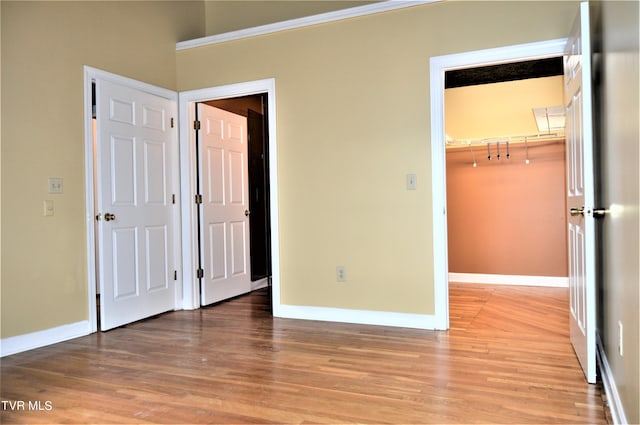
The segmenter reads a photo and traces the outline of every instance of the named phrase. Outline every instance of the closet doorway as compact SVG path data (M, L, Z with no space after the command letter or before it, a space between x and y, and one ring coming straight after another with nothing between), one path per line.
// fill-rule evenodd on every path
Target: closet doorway
M181 213L183 228L182 240L183 284L182 309L197 309L203 305L201 283L207 272L202 262L200 209L199 197L204 202L205 195L201 191L199 170L200 156L198 140L197 110L199 105L238 112L247 116L247 126L252 126L247 165L251 182L246 197L259 200L257 205L250 199L249 207L242 216L250 220L249 227L254 239L250 236L250 255L252 280L251 290L269 286L274 313L279 305L279 243L278 232L275 97L275 79L266 79L180 92L179 98L180 122L187 124L180 126L180 150L182 177L182 192ZM252 109L260 118L244 109ZM263 167L257 167L255 161L262 163ZM260 188L256 197L256 185ZM258 127L257 131L253 128L254 124Z
M512 332L516 335L531 334L564 336L569 328L563 321L530 321L537 313L546 317L563 316L568 304L565 300L568 286L568 270L566 220L563 57L555 57L529 61L449 71L445 75L445 106L448 252L449 266L449 291L451 328L464 330ZM467 311L461 301L472 299L478 310Z
M445 105L448 253L450 281L541 286L567 286L567 261L564 116L563 97L563 57L555 57L536 60L449 71L445 74Z
M445 154L445 139L444 80L446 71L564 56L565 70L564 104L566 115L567 183L566 209L568 256L569 298L570 312L569 324L571 341L589 382L595 382L595 265L598 255L595 248L595 211L594 200L595 184L593 164L593 136L591 126L593 119L590 99L592 95L588 7L588 3L582 3L569 39L559 39L435 57L430 59L432 185L433 213L435 311L437 326L443 329L449 329L449 268L447 228L447 186Z
M200 280L201 306L213 304L269 285L271 269L269 198L268 130L266 116L267 95L263 93L252 95L199 102L195 105L197 121L196 142L198 146L198 182L201 201L198 217L199 226Z

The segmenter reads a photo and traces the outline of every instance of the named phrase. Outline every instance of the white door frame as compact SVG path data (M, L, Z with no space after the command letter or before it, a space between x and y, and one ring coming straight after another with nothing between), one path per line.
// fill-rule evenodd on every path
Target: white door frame
M566 38L474 51L435 57L430 58L431 139L432 186L433 239L434 255L434 276L435 320L437 329L449 329L448 266L448 251L446 197L446 177L444 83L445 72L450 70L471 68L520 61L539 59L549 57L564 56Z
M198 265L197 223L196 218L197 208L194 201L197 186L196 145L192 142L193 128L191 124L194 120L194 104L198 102L267 93L269 153L270 185L271 240L272 258L272 299L274 316L280 311L280 277L277 170L276 115L275 79L260 80L181 92L179 93L180 153L181 182L182 252L182 309L196 309L200 307L200 290L196 272Z
M177 102L178 97L176 92L149 84L87 66L84 66L84 129L85 151L85 217L87 265L88 299L89 329L90 333L97 332L97 322L96 299L97 274L95 221L95 208L94 153L92 122L92 82L96 80L108 81L142 91ZM180 263L179 246L180 235L175 235L174 251L175 265L177 269L183 268ZM178 276L178 281L175 286L175 297L176 303L174 308L182 308L179 304L181 299L180 276ZM180 219L179 213L175 216L174 229L180 229ZM178 198L180 198L180 187L176 181L174 189ZM177 157L172 165L176 171L178 167Z
M189 91L179 93L84 65L84 84L85 218L88 297L89 333L97 332L96 290L97 282L96 244L94 206L94 153L92 123L92 81L97 80L107 80L163 97L178 101L179 153L180 181L175 193L180 202L180 212L176 217L176 229L181 229L176 241L176 266L179 270L176 286L176 302L175 309L196 309L200 307L200 298L198 281L195 276L198 255L197 236L194 196L196 192L197 171L195 166L196 148L190 141L188 122L193 122L192 106L195 102L267 93L268 97L268 114L271 217L272 279L273 311L276 315L280 310L280 277L277 172L276 116L275 79L267 79Z

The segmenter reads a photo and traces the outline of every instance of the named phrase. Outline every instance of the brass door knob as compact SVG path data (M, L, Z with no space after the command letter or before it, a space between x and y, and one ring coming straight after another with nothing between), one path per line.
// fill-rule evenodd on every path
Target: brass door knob
M570 214L571 216L575 216L584 215L584 205L583 207L577 208L571 208L570 210Z
M593 217L596 218L604 218L605 216L606 213L607 215L610 211L608 209L600 208L594 208L593 213Z
M250 215L250 211L248 209L244 211L244 215L248 217Z
M115 220L116 217L115 214L109 213L105 213L104 216L104 220L107 221L111 221Z

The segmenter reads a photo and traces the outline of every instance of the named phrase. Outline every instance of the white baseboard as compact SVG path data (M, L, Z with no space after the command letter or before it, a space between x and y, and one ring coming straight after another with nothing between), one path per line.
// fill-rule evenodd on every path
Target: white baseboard
M609 365L599 333L598 333L596 341L597 351L597 357L600 373L612 418L613 424L615 425L628 423L626 417L613 375Z
M251 289L252 291L266 287L269 285L269 278L264 278L259 280L251 282Z
M27 334L0 339L0 357L6 356L45 346L87 335L91 333L89 321L82 321Z
M324 307L281 305L274 306L274 316L284 318L348 323L409 328L426 329L432 330L437 328L435 315L388 312L345 309Z
M516 275L486 274L462 273L456 273L450 272L448 275L450 282L467 283L495 284L506 285L532 286L555 287L568 287L568 277L540 276Z

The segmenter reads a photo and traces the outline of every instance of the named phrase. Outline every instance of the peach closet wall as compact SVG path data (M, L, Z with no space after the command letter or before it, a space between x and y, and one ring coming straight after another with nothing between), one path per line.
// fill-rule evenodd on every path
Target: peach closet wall
M505 159L505 145L501 146L502 160L495 159L497 147L493 146L493 159L489 162L486 148L474 150L478 164L475 169L472 165L471 154L468 148L448 149L447 154L447 193L448 217L449 272L465 273L567 277L567 247L566 242L564 141L529 144L529 165L525 164L525 150L523 144L510 146L511 159Z

